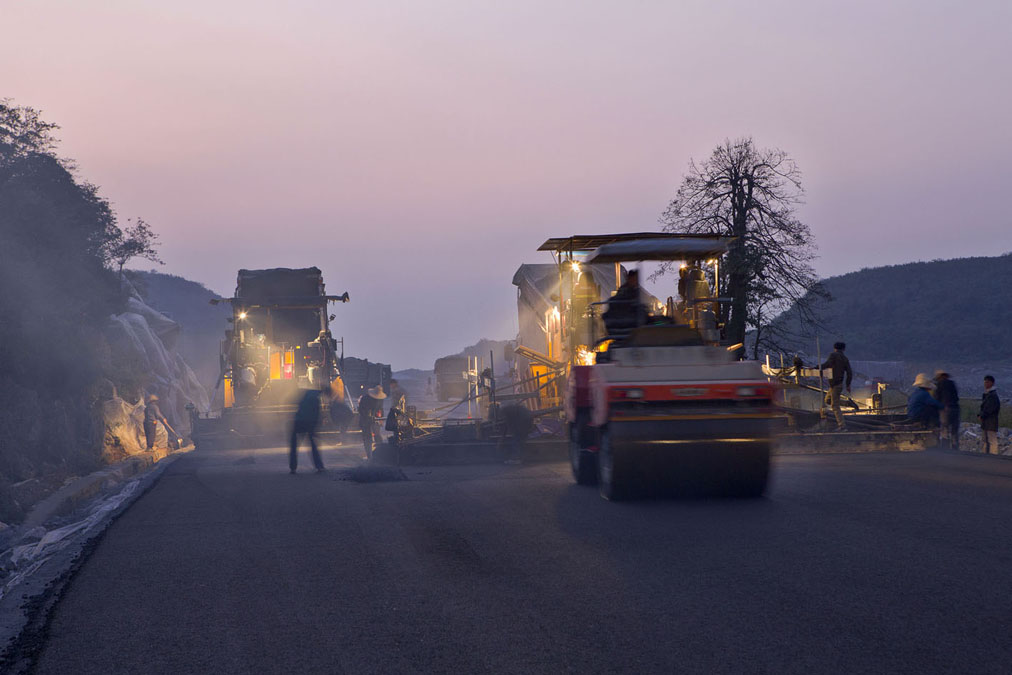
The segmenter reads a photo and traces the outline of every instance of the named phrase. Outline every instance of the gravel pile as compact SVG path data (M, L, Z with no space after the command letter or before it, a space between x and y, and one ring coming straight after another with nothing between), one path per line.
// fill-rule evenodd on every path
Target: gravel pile
M968 423L961 426L960 433L960 450L965 451L983 453L984 449L983 439L984 435L979 424ZM1012 429L1006 428L1000 428L998 431L998 438L999 454L1007 456L1012 456Z

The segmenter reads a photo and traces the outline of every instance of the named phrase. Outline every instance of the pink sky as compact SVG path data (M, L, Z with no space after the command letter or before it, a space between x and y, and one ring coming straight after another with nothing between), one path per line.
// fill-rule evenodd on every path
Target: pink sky
M237 268L318 265L333 292L350 291L353 301L335 311L350 352L403 367L431 367L432 360L484 337L505 338L515 333L515 292L509 281L519 263L550 261L534 251L547 236L654 228L690 157L703 158L724 138L745 135L792 153L804 173L807 203L802 212L822 250L816 269L824 275L914 260L1003 253L1012 250L1012 223L1004 204L1012 172L1012 69L1007 51L1012 28L1012 2L582 2L148 2L116 0L99 3L0 0L0 95L40 109L61 127L62 153L77 160L82 177L98 184L123 218L142 216L161 233L165 271L200 281L222 294L231 293Z

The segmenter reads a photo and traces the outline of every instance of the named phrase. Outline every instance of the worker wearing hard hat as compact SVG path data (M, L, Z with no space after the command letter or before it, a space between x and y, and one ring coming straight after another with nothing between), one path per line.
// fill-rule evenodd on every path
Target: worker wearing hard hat
M146 449L151 452L155 447L157 428L157 423L160 422L165 426L167 430L171 430L171 427L161 412L158 405L159 397L153 394L147 397L146 405L144 411L144 421L143 426L146 439Z

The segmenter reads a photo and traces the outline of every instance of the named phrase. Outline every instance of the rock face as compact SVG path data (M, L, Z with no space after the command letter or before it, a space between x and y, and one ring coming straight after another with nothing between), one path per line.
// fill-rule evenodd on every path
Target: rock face
M130 284L124 280L124 289L129 295L125 312L110 317L105 333L111 349L112 358L148 377L143 398L135 402L127 401L115 394L102 403L102 414L106 429L103 454L107 460L120 459L124 456L145 451L146 446L143 428L145 397L155 393L159 398L159 408L178 433L185 436L191 431L186 405L191 404L199 411L207 411L209 407L208 395L189 366L177 352L181 330L179 324L145 304ZM163 426L159 424L157 445L164 447L168 440Z

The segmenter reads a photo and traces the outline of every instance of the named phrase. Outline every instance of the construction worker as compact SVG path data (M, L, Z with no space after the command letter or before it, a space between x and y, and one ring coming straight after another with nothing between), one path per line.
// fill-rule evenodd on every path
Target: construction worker
M319 425L322 402L322 397L329 394L329 388L310 388L305 391L296 412L290 439L290 450L289 461L291 474L296 474L298 461L297 452L298 436L307 436L310 444L313 463L317 472L321 473L325 470L315 437L316 432Z
M372 460L375 444L380 440L377 425L378 421L383 415L383 401L387 396L380 385L368 389L360 398L358 404L359 419L366 460Z
M844 353L846 346L844 342L836 342L834 346L834 350L823 364L819 366L820 373L828 368L832 371L829 380L829 389L826 395L825 404L831 406L834 413L837 425L837 431L845 431L845 425L840 403L844 382L849 396L851 392L853 373L849 361Z
M984 379L985 390L982 396L982 400L978 417L984 437L984 453L989 454L999 454L997 434L999 421L1000 401L995 386L995 378L991 375L986 375Z
M527 437L534 428L534 418L532 412L525 406L517 404L511 404L503 407L498 411L498 417L504 425L505 437L509 442L505 464L522 464L523 452L526 443Z
M943 406L941 413L941 439L947 439L951 449L959 450L960 406L957 386L948 373L942 370L937 370L934 379L935 387L935 397Z
M913 385L914 389L908 400L907 413L907 418L925 428L932 429L939 427L939 414L944 409L944 405L931 395L935 385L926 373L921 373L916 376Z
M638 270L634 269L628 271L625 281L608 301L608 309L602 316L609 336L620 336L637 327L645 324L647 319L647 307L642 301Z
M150 451L154 450L156 441L157 427L157 423L160 422L164 425L167 431L171 429L171 427L161 412L157 403L159 397L153 394L148 396L146 405L144 411L144 420L143 425L146 441L146 449Z

